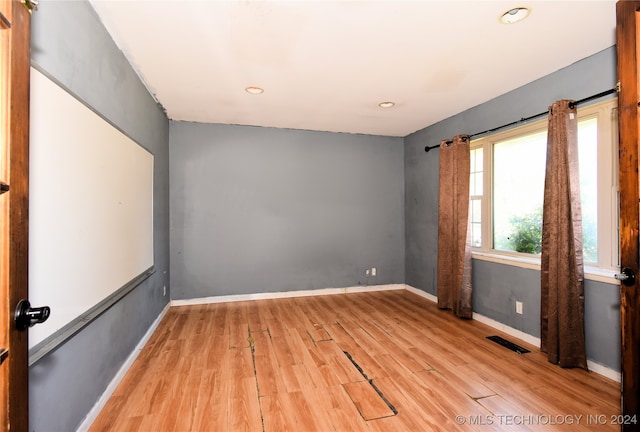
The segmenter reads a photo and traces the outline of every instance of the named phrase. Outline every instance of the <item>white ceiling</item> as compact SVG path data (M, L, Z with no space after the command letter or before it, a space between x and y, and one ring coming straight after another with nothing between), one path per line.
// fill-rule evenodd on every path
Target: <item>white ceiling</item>
M394 136L404 136L562 68L615 44L615 0L583 1L516 0L512 1L390 1L311 1L225 0L194 1L140 0L136 1L90 0L107 29L170 119L200 122L249 125ZM499 15L511 8L523 5L531 7L531 15L519 24L500 24ZM248 86L260 86L266 90L260 95L249 95L244 89ZM377 107L381 101L397 102L391 110Z

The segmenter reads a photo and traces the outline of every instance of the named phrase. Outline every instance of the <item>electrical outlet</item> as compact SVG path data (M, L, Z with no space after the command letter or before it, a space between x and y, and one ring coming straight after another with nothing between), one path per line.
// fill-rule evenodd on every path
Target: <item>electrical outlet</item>
M163 296L166 296L166 285L164 285L163 288Z
M365 274L367 276L371 275L370 274L370 269L366 269Z
M516 302L516 313L519 314L523 314L523 302L517 301Z
M377 270L375 267L371 269L371 274L372 276L376 276L377 274Z

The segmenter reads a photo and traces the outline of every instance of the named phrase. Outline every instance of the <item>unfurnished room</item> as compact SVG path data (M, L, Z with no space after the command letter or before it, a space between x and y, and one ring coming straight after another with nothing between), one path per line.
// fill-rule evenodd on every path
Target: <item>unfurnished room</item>
M38 432L293 431L640 431L640 318L639 273L640 1L326 0L0 0L0 240L0 361L1 430Z

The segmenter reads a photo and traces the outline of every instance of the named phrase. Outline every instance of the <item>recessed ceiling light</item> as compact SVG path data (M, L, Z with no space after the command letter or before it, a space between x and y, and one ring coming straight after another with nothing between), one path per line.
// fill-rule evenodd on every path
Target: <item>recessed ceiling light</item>
M245 88L245 91L251 94L260 94L264 92L264 89L260 87L254 86L250 86Z
M530 9L526 7L517 7L509 10L503 14L500 18L500 22L506 24L510 24L518 22L523 20L528 17L530 13Z
M381 108L390 108L396 105L394 104L396 103L389 101L385 101L387 102L382 102L377 105Z

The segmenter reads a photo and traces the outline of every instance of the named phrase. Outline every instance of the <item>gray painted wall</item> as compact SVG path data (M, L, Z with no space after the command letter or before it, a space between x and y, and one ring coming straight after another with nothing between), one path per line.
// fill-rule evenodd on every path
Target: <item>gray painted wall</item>
M404 283L404 213L403 142L401 138L183 122L171 122L170 133L171 213L171 282L173 300L212 296L345 287L360 285ZM377 267L377 277L365 277L365 268Z
M473 259L473 279L474 289L473 308L475 312L518 330L538 338L540 337L540 271ZM590 280L585 280L585 331L587 354L588 359L620 372L620 298L618 286ZM523 301L523 315L515 314L515 301Z
M56 80L118 127L134 140L154 154L154 256L156 273L144 282L66 343L30 368L30 431L73 431L80 424L140 340L168 302L169 295L163 297L162 288L166 285L169 289L169 241L168 237L169 215L168 153L169 123L161 108L154 101L100 22L92 7L86 1L47 1L40 4L32 19L32 64Z
M405 187L406 283L436 296L438 193L439 155L437 149L425 154L424 147L462 133L475 133L545 111L556 100L564 98L578 100L614 87L617 80L615 47L611 47L543 78L405 137ZM537 271L481 261L473 259L474 311L539 338L540 277ZM585 320L588 358L615 370L620 371L619 291L617 285L585 281ZM524 315L515 315L515 300L524 301Z

